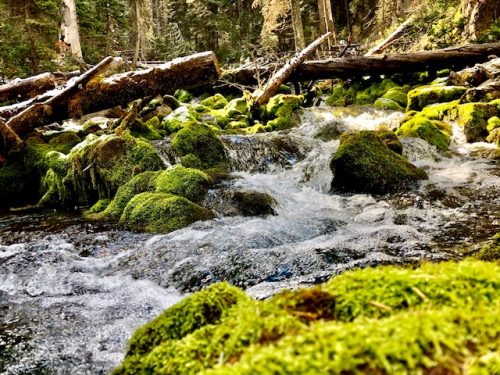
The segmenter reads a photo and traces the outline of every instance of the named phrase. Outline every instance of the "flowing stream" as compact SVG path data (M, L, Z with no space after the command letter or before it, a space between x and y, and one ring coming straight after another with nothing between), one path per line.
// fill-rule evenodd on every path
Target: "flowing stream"
M207 196L206 204L220 214L216 219L196 223L184 229L164 235L139 234L123 231L115 225L87 223L77 213L43 212L0 215L0 374L106 374L122 360L129 336L136 328L181 299L187 293L198 290L209 283L225 280L242 287L257 298L265 298L282 289L321 282L348 269L382 264L411 263L421 259L441 260L461 255L466 246L488 238L500 229L500 170L498 162L479 157L495 146L487 144L466 145L460 130L456 126L450 152L445 155L420 139L403 139L404 154L414 163L428 172L429 178L410 191L383 196L334 194L329 191L332 178L329 162L340 141L330 139L339 132L366 129L393 128L403 114L363 108L343 109L316 108L303 110L300 125L288 132L223 137L233 171L231 179L213 188ZM275 199L274 216L240 216L226 198L236 191L267 193ZM167 165L176 162L166 141L156 143Z

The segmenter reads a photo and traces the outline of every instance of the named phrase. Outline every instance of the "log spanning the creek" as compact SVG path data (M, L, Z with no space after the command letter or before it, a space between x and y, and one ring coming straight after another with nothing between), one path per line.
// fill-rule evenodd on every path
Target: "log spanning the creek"
M148 96L171 93L177 89L209 84L220 78L220 68L214 52L204 52L181 58L178 58L164 64L145 70L116 74L106 78L99 75L100 71L111 64L113 58L109 57L80 77L69 87L44 102L32 105L8 120L7 125L22 138L24 136L34 129L54 122L77 117L120 105L125 105L134 100Z
M430 51L385 55L364 56L332 59L319 61L307 61L298 66L288 79L289 82L310 81L323 79L342 78L350 78L375 75L384 75L397 73L420 72L429 70L434 71L447 68L458 70L468 66L487 61L491 55L500 56L500 43L488 43L476 45L470 45ZM264 67L250 67L225 71L223 78L228 81L246 85L252 85L257 83L256 77L258 72L261 77L268 75L276 69L275 64Z

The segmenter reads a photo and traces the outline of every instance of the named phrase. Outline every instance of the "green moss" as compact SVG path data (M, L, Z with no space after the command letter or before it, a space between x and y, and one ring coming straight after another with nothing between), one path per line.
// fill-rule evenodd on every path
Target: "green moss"
M498 146L500 146L500 128L494 128L489 134L486 139L486 141L490 143L494 143Z
M91 217L92 218L102 220L111 220L115 221L119 220L126 206L134 196L144 192L153 192L156 188L155 183L158 176L160 175L161 171L146 171L135 176L130 180L119 188L113 199L109 204L99 215Z
M264 125L260 123L257 123L252 126L244 129L243 133L246 134L251 134L264 133L268 131Z
M170 340L178 340L199 329L210 324L216 324L224 317L233 306L239 302L248 301L250 300L241 290L226 283L217 283L207 288L184 299L164 312L152 321L138 329L131 338L128 345L127 355L136 354L145 354L149 352L157 345Z
M232 100L228 103L224 109L226 113L228 118L233 118L238 115L248 115L250 112L250 107L247 101L244 97L240 98L237 98Z
M390 150L376 132L364 131L356 134L344 134L341 139L341 143L330 164L334 176L332 187L338 190L348 192L361 192L382 194L404 188L414 181L427 178L426 173L409 162L404 158Z
M183 103L187 103L191 101L193 97L192 96L188 91L180 89L177 89L174 94L175 98L177 98L179 102Z
M226 162L226 157L223 144L214 131L205 125L197 124L191 124L179 131L172 140L172 146L179 156L183 157L190 154L196 156L204 169L213 167Z
M85 214L95 214L103 212L109 205L111 203L111 199L107 198L105 199L101 199L96 202Z
M76 145L82 141L75 133L71 132L66 132L56 136L51 139L48 143L50 149L56 151L66 154L68 154L72 148Z
M207 188L211 181L208 175L203 172L196 169L186 168L181 165L176 165L161 173L157 178L155 182L156 192L161 193L167 193L181 196L195 202L199 202L202 201L207 192Z
M460 373L466 369L495 368L495 351L500 343L500 265L473 260L425 265L413 269L389 266L347 272L322 285L313 288L285 292L265 301L252 301L236 288L231 288L231 303L213 313L213 306L219 306L220 293L213 294L214 288L224 288L227 284L218 284L189 297L137 331L130 342L126 359L114 374L160 373L193 374L277 374L340 373L419 373L439 370L445 373Z
M345 106L349 104L347 98L346 99L347 93L347 91L344 86L344 85L343 81L342 83L338 83L333 87L331 95L326 99L325 104L329 106Z
M377 131L376 134L390 150L400 155L402 155L403 151L403 146L402 144L394 132L390 131Z
M421 114L429 119L442 120L452 120L456 119L457 115L457 110L460 100L455 100L455 101L444 103L438 103L427 106L421 110Z
M218 93L213 96L207 98L201 101L201 104L212 109L221 109L225 107L228 103L227 99L223 96Z
M163 129L169 133L175 133L180 130L189 125L196 124L200 124L200 118L198 113L192 107L188 105L184 105L176 109L170 114L163 119L160 128Z
M494 116L488 119L486 130L490 133L495 129L500 128L500 119L498 116Z
M144 124L147 128L154 129L160 129L160 120L158 116L155 116L145 122Z
M417 116L412 119L402 124L400 128L395 133L400 137L407 137L420 138L435 146L440 150L444 151L447 150L450 143L450 135L442 129L446 129L446 123L438 122L436 120L432 121L422 116Z
M207 220L213 217L213 214L208 210L182 197L163 193L154 193L146 192L134 196L127 205L120 219L120 223L132 229L141 231L165 233L180 229L200 220Z
M406 108L408 103L407 90L403 88L399 87L395 87L390 89L382 96L382 98L389 99L395 102L401 106L401 107Z
M135 121L134 126L130 129L130 133L133 137L142 138L149 140L159 140L163 138L163 137L160 133L155 126L159 120L157 117L153 117L152 119L145 123L138 119Z
M303 95L292 95L278 94L270 99L266 106L262 110L261 118L267 120L267 125L274 130L281 130L289 128L293 126L292 117L294 111L300 107L304 100Z
M488 134L488 132L486 128L488 123L488 119L498 114L496 106L488 103L466 103L458 106L458 124L463 127L467 142L475 142L484 141Z
M436 85L432 86L424 86L411 90L408 94L408 103L407 110L421 110L430 104L448 102L453 101L461 98L466 91L466 88L461 86L441 86Z
M481 260L488 261L500 261L500 231L492 238L491 242L484 245L477 254L476 257Z
M396 102L390 99L384 98L378 98L374 103L375 108L386 110L403 110L403 108Z

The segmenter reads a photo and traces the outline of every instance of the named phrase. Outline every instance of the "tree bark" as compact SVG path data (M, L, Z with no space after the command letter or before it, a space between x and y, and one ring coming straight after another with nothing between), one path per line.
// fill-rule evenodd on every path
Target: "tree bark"
M301 65L305 59L317 49L325 39L329 37L332 33L327 33L320 37L299 53L297 54L286 64L271 77L263 88L255 91L252 96L253 102L251 107L256 108L266 103L278 90L281 84L287 80L297 67Z
M500 55L500 43L488 43L477 45L470 45L439 50L400 54L339 58L320 61L308 61L301 64L290 74L288 81L306 81L337 78L350 78L374 75L414 72L421 72L429 70L434 71L446 68L459 69L479 63L487 61L489 55ZM257 68L261 76L268 74L276 69L275 65L263 67L238 69L224 72L224 79L233 82L248 85L256 84L255 76Z
M18 136L5 122L0 119L0 154L6 155L9 151L19 149L22 147L23 143L21 139Z
M104 65L109 65L114 59L109 57L79 78L79 82L64 90L58 95L44 102L32 106L10 119L7 124L18 134L22 137L34 129L54 122L95 112L120 105L125 105L136 99L148 96L171 93L180 88L187 88L214 82L220 77L220 70L216 55L212 52L205 52L173 60L165 64L146 70L116 74L106 78L96 76Z

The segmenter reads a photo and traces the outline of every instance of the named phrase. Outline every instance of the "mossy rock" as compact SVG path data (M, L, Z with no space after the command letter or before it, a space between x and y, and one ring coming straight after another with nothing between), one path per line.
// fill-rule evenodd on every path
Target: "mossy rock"
M96 202L90 209L85 212L85 215L89 215L101 213L102 212L108 207L112 200L108 198L104 199L101 199Z
M448 102L453 101L461 98L466 91L466 88L461 86L440 86L437 85L433 86L424 86L411 90L408 94L408 103L407 110L421 110L430 104Z
M135 176L117 190L116 194L113 199L104 210L98 211L100 215L89 216L89 218L101 220L109 220L118 221L123 213L127 205L134 196L144 192L153 192L157 189L155 184L157 177L163 172L159 171L146 171ZM97 212L89 212L89 214L95 213Z
M476 258L485 261L500 261L500 232L492 237L491 242L484 245L476 255Z
M312 371L319 373L422 373L437 369L446 373L459 373L473 369L483 359L497 352L500 334L500 265L476 260L435 264L424 264L416 269L391 266L349 271L317 287L285 292L265 301L253 301L237 289L230 287L230 303L224 303L227 284L217 284L205 290L194 294L169 309L150 323L138 329L131 339L125 361L113 374L161 373L192 374L308 374ZM488 360L488 367L496 362Z
M268 118L286 117L290 117L294 111L300 107L304 100L304 97L301 95L293 95L279 94L272 97L269 101L266 106L266 110Z
M390 89L381 97L385 99L390 99L398 104L403 108L407 107L408 100L407 89L399 87L394 87Z
M218 93L214 95L203 100L202 100L200 104L212 109L221 109L225 107L228 103L227 99L222 95Z
M174 111L163 119L161 123L160 128L170 133L175 133L189 125L196 124L200 124L200 115L189 105L183 105L174 110Z
M490 133L495 129L500 128L500 119L498 116L494 116L488 119L486 130Z
M378 109L387 110L403 110L403 107L396 102L390 99L386 98L378 98L374 103L374 107Z
M429 105L422 109L421 114L427 118L433 120L455 120L457 117L458 106L460 101L456 99L455 101L444 103L438 103Z
M414 118L402 124L400 128L396 131L396 135L400 137L407 137L420 138L435 146L441 151L445 151L448 149L450 142L450 134L444 129L450 130L445 123L434 120L430 120L422 116L415 116Z
M365 105L373 104L376 100L386 94L390 89L395 89L400 87L390 79L385 79L379 82L373 82L365 89L356 93L354 104Z
M486 141L490 143L494 143L498 146L500 146L500 128L495 128L489 133L486 139Z
M187 91L185 90L179 89L175 91L174 95L177 100L182 103L186 103L190 102L193 98L191 94Z
M382 194L408 188L410 183L427 178L426 172L416 167L403 157L390 150L376 132L364 131L354 134L344 134L341 138L341 143L330 164L334 177L331 187L338 191L349 192Z
M488 123L488 119L498 114L497 107L494 105L487 103L466 103L458 106L458 124L463 127L466 139L470 143L484 141L488 135L487 127Z
M376 133L378 137L382 140L387 147L394 152L400 155L402 155L403 151L403 146L399 139L395 133L391 131L377 131Z
M176 165L163 172L156 178L155 182L156 192L161 193L167 193L181 196L195 202L201 202L207 193L207 189L211 182L210 177L205 173L196 169L187 168L181 165Z
M82 141L82 140L78 135L73 132L65 132L60 134L59 134L49 140L48 145L51 150L60 152L66 154L68 154L73 147Z
M200 124L191 124L186 126L176 134L172 140L172 147L179 156L184 157L188 155L192 155L200 161L200 165L203 169L215 167L227 161L223 144L216 134L216 132L208 126Z
M206 220L213 218L213 214L208 210L194 203L183 197L170 194L145 192L134 196L127 205L120 219L120 223L134 230L159 233L166 233L183 228L197 221Z

